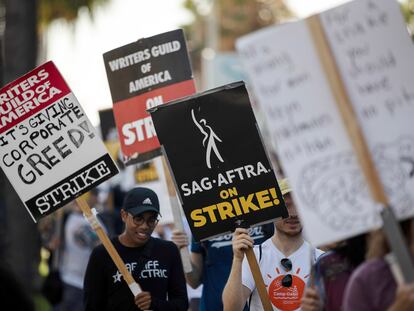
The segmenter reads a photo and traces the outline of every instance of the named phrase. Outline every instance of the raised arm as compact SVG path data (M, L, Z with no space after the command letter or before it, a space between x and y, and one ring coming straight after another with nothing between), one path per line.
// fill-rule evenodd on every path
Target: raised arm
M251 292L250 289L242 284L242 264L245 250L252 248L254 243L252 238L249 235L247 229L237 228L233 236L232 247L233 245L233 259L232 266L229 277L223 292L222 296L224 311L242 311Z
M192 271L185 274L186 280L189 285L193 288L197 288L201 284L202 280L203 264L203 259L202 254L198 253L191 252L191 257ZM174 230L172 234L172 241L176 244L179 249L183 247L189 247L189 240L187 235L185 232L178 230Z
M191 112L192 118L194 123L198 128L202 134L206 137L208 137L208 135L199 123L196 118L194 114L194 109L192 109Z

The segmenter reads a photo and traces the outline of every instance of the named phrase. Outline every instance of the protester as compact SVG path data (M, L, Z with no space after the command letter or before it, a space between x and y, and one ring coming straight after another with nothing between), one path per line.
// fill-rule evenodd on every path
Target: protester
M79 311L84 310L83 301L83 285L86 268L89 257L94 247L99 244L99 239L97 235L83 215L77 204L74 201L67 205L67 214L65 217L62 241L63 244L60 245L61 252L60 265L60 273L63 284L63 293L62 302L58 305L54 307L54 311ZM96 203L96 192L92 191L85 194L84 198L90 207L94 207Z
M107 252L102 245L95 248L91 254L87 268L84 285L84 299L86 311L103 310L136 310L136 306L141 310L167 310L186 311L188 307L185 279L181 259L177 247L171 242L150 237L159 219L159 201L156 193L147 188L138 187L129 191L126 195L121 213L121 218L125 225L123 233L116 238L112 239L112 243L129 270L133 277L142 288L142 292L134 298L131 293L129 288Z
M289 186L285 182L280 184L289 213L289 218L274 221L275 234L261 245L253 248L268 292L270 301L277 310L299 310L306 281L310 274L312 261L314 262L323 252L310 246L302 237L302 226L299 220L290 192ZM230 275L223 292L224 311L241 310L248 299L250 310L263 310L262 304L257 291L254 280L247 261L244 257L244 252L248 249L253 247L253 240L246 229L239 228L234 232L233 243L233 251L234 255Z
M99 201L110 208L106 212L106 218L110 219L112 232L117 235L119 235L123 232L124 224L121 218L121 210L127 191L135 186L136 182L134 176L135 166L129 166L125 167L122 161L122 154L120 150L118 150L118 156L115 157L117 166L120 170L119 174L116 175L98 186L99 192Z
M222 298L221 298L224 287L230 272L233 255L231 243L232 234L227 234L202 242L198 242L192 241L191 246L191 259L193 270L185 275L189 285L195 289L199 286L203 285L199 308L200 311L218 310L223 310ZM259 244L271 237L274 231L273 224L267 224L250 229L250 234L255 243ZM189 245L187 234L181 231L173 230L172 240L176 243L178 247L184 247Z
M189 300L189 311L199 311L203 288L202 284L198 286L195 288L191 287L187 281L187 292ZM188 240L187 236L192 236L191 235L191 230L187 220L183 215L182 218L183 229L186 234L186 237L184 234L182 237L187 243L182 245L188 245ZM170 239L175 238L180 231L176 229L175 231L174 227L171 232ZM173 236L174 232L175 232L175 236Z
M353 271L364 261L366 252L366 235L362 234L348 239L337 244L333 249L319 257L315 265L313 280L314 286L306 288L302 301L302 311L317 311L321 310L328 311L341 311L345 287Z
M351 277L346 288L343 301L344 311L375 311L379 310L396 311L410 311L414 310L414 283L408 284L399 284L398 286L387 258L390 258L389 247L383 234L378 233L376 238L371 239L369 249L369 255L370 259L358 267ZM414 257L414 218L401 222L401 227L411 253Z

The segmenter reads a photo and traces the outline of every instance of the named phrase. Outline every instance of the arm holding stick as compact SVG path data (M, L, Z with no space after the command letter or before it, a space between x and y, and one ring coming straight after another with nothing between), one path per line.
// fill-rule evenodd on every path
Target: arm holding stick
M191 259L190 263L192 268L186 271L185 272L186 280L189 285L194 289L198 287L202 283L203 263L203 258L201 254L197 253L191 253ZM184 247L188 249L189 241L187 234L184 231L175 229L172 234L172 240L177 246L181 251Z
M253 246L253 239L249 235L247 229L237 228L234 233L233 238L233 262L229 277L223 292L223 303L225 311L241 311L243 308L251 292L247 287L243 286L242 281L242 264L245 252L249 249L251 250Z

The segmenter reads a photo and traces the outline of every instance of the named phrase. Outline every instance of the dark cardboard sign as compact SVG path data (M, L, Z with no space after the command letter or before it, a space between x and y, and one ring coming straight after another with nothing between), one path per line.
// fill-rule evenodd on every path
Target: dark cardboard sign
M162 106L150 110L157 133L172 171L183 208L195 239L202 240L234 230L237 224L248 226L271 221L279 217L287 217L287 211L276 178L265 151L246 89L243 82L232 84Z
M157 35L149 38L145 38L105 53L103 57L113 102L113 109L124 159L126 165L149 160L154 157L160 155L160 145L151 118L146 109L195 93L195 85L193 79L183 31L180 29Z
M76 98L66 83L53 62L47 62L1 89L0 94L0 165L29 212L34 221L49 214L118 173L117 168Z
M116 126L112 107L107 109L100 110L98 111L100 123L101 136L103 140L103 141L114 140L118 140L117 137L117 133L115 132L115 136L113 131L117 131L116 130Z

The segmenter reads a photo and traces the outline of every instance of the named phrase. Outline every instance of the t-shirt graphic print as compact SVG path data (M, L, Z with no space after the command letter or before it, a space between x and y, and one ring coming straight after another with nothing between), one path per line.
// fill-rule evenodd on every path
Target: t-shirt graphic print
M260 268L267 291L274 310L293 311L300 310L301 300L308 280L310 276L311 266L311 256L314 256L313 261L323 253L319 250L313 251L313 248L305 241L297 251L287 257L276 248L271 239L269 239L262 244L262 253L260 261L259 246L254 247L254 251L258 259ZM242 284L250 289L253 292L250 304L250 310L255 311L263 308L255 286L254 280L247 262L246 257L243 262L242 271ZM281 261L285 258L289 259L291 266L287 268L283 266Z

